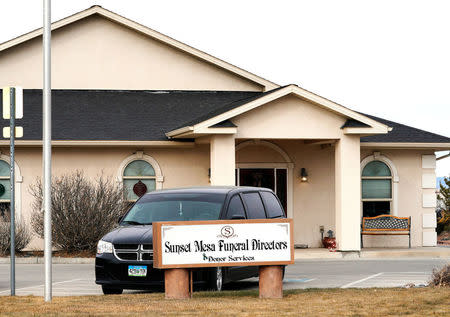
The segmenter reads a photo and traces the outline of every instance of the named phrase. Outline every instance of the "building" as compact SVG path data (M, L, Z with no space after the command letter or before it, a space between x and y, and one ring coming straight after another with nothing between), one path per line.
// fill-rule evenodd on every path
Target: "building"
M389 214L412 217L412 246L436 246L435 217L435 151L450 149L450 138L357 112L294 85L280 86L100 7L95 6L52 24L53 174L79 169L94 179L102 172L111 175L131 189L140 180L148 191L164 188L206 185L256 185L274 189L294 223L295 243L318 248L321 244L320 226L335 231L340 251L360 250L360 225L362 215ZM17 216L28 222L32 198L27 189L41 175L42 101L42 28L0 45L0 86L17 85L24 87L24 118L17 123L24 127L24 138L17 141L16 166ZM365 237L364 246L407 246L407 236L387 237ZM8 183L8 139L0 142L1 151L0 162L1 182ZM7 190L0 201L8 205L9 198ZM131 191L130 200L137 199L136 195ZM33 246L39 247L41 242L35 241ZM307 182L301 180L307 173Z

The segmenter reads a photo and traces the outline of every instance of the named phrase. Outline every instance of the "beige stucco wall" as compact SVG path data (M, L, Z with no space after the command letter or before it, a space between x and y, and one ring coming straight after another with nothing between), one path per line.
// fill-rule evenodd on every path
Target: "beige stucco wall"
M172 149L166 148L150 149L144 149L144 154L149 155L157 161L164 177L163 188L198 186L208 186L209 150L209 145L196 145L195 148L182 148ZM124 148L53 148L53 161L52 171L55 176L77 170L83 170L88 177L94 179L102 173L117 178L121 163L134 153L138 149ZM29 192L29 188L42 174L42 153L40 148L18 148L16 152L16 162L20 169L23 180L21 184L21 197L17 197L21 202L20 217L28 223L31 213L31 204L33 199ZM42 248L42 243L39 239L35 239L29 248ZM7 153L7 149L3 148L3 153Z
M263 87L237 75L175 49L119 24L95 15L64 27L52 32L52 89L128 89L132 90L153 89L198 90L240 90L261 91ZM39 37L7 50L0 52L0 86L17 85L26 88L42 88L42 38Z
M341 137L343 133L341 126L346 122L345 118L302 99L296 96L288 95L247 112L232 119L233 123L239 127L236 138L294 139L337 139Z
M293 178L292 182L294 231L295 243L306 244L310 247L320 247L320 235L319 228L322 224L326 230L336 230L335 225L334 146L307 145L301 140L270 140L287 154L293 165ZM399 175L398 206L398 216L412 216L412 246L422 246L422 213L429 211L422 208L421 167L421 155L433 152L417 150L388 150L362 149L361 160L375 151L379 151L394 163ZM208 178L208 170L210 162L210 151L208 143L190 148L145 148L144 154L149 155L157 161L164 177L163 188L210 185ZM78 169L83 170L90 178L95 178L102 172L117 179L121 163L140 149L126 148L53 148L53 173L57 175ZM27 222L31 212L32 197L29 193L29 187L41 174L41 151L37 148L17 148L16 161L20 168L23 179L21 186L21 215ZM250 145L236 152L236 164L267 164L279 164L287 162L278 151L263 145ZM365 237L365 247L399 246L403 247L407 246L407 237L400 236L390 237ZM302 167L306 168L308 173L308 182L301 182L298 176ZM40 239L34 239L31 248L40 248L42 245ZM3 153L7 153L7 149L3 148Z
M302 140L270 140L279 147L286 153L293 164L293 179L291 183L293 186L293 208L294 230L294 242L297 244L306 244L310 247L319 247L321 238L320 230L320 226L323 225L326 231L331 230L335 231L334 208L335 197L334 194L334 147L322 147L315 145L305 145ZM280 153L275 150L263 145L251 145L239 150L236 154L236 164L246 163L246 167L253 165L256 169L262 162L267 168L272 164L276 165L287 162ZM302 167L306 167L308 174L308 182L301 182L298 176Z
M422 202L422 176L423 172L422 165L422 155L429 154L434 154L434 152L429 150L382 149L363 149L361 152L361 159L373 154L373 152L377 152L391 160L394 164L398 172L398 216L403 217L411 216L411 242L412 246L422 246L422 214L427 213L434 213L434 208L424 208ZM396 236L392 237L380 236L364 236L364 247L394 246L401 246L403 247L408 245L408 236Z
M326 231L331 230L335 231L335 191L334 182L335 168L334 147L322 147L318 145L306 145L300 140L270 140L286 152L294 164L293 197L294 238L296 243L306 244L310 247L320 247L321 236L319 230L322 224ZM421 183L422 171L421 163L423 154L434 154L428 150L394 150L366 149L362 148L361 153L361 161L375 151L389 158L397 169L399 178L397 203L398 207L398 216L412 216L412 233L411 242L413 247L422 245L422 214L431 211L422 207L422 187ZM284 162L283 157L274 150L261 145L252 145L244 148L237 152L236 163L277 163ZM408 247L408 236L397 236L391 237L381 236L369 237L365 236L364 241L364 247ZM301 182L298 176L302 167L306 168L308 173L308 182Z

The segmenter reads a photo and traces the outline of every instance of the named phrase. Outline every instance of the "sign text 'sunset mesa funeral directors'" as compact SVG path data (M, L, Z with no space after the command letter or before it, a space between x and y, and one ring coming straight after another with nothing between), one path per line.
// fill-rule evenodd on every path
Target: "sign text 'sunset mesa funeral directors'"
M216 221L192 224L186 222L182 225L176 224L157 224L158 228L155 233L161 235L156 240L158 245L155 249L156 267L185 266L221 266L246 265L262 265L266 263L280 262L280 265L292 263L292 231L290 219L278 219L265 222L240 221L239 223L233 222Z

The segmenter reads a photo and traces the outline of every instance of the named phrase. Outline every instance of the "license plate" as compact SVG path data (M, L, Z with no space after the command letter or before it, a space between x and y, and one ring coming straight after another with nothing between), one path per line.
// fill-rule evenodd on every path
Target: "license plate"
M128 276L134 276L145 277L147 274L147 266L133 266L129 265L128 268Z

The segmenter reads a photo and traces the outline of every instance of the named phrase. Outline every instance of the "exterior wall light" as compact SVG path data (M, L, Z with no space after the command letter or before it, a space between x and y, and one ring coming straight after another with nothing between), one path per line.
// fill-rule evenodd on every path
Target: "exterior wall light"
M305 168L301 168L300 174L300 178L302 182L307 182L308 180L308 176L307 172Z

